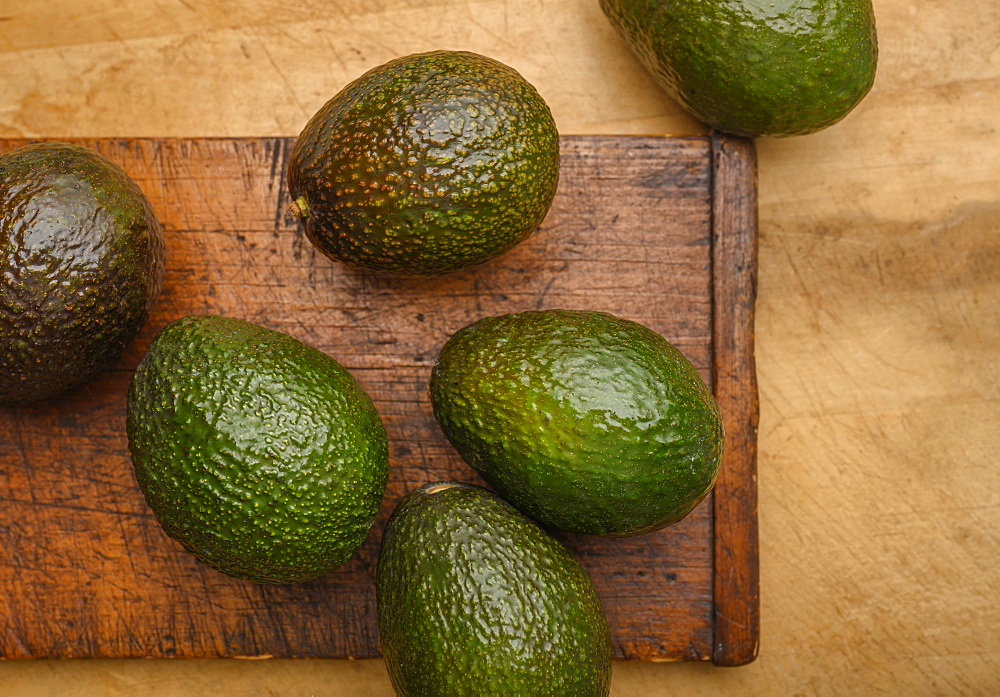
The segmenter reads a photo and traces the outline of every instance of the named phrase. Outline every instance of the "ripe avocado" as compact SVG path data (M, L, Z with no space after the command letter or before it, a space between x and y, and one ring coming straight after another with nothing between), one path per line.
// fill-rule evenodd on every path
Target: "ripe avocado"
M697 118L722 131L745 136L788 136L812 133L838 122L860 102L873 85L877 60L877 37L871 0L600 0L600 7L661 87Z
M122 169L92 149L65 143L42 143L21 147L0 156L0 317L0 404L41 400L87 380L117 359L145 322L162 285L165 257L163 230L142 191Z
M386 432L370 398L347 371L333 359L287 335L245 321L214 316L189 316L171 323L156 336L135 373L128 393L126 429L136 477L147 501L166 532L203 563L231 576L261 583L292 583L312 579L347 561L363 543L379 509L388 477Z
M377 570L376 585L380 636L386 664L394 688L401 697L461 696L584 697L609 695L611 671L610 635L605 615L590 579L566 547L517 510L482 487L455 483L428 484L408 494L395 509L384 533Z
M723 426L717 403L693 365L664 338L640 324L600 312L543 310L484 318L460 330L446 342L433 369L430 384L432 406L441 428L460 454L505 499L539 522L570 532L617 536L653 531L681 520L709 493L716 479L723 446Z
M307 237L327 256L368 270L398 275L430 276L451 273L486 261L510 249L533 231L548 210L558 184L559 138L550 110L536 90L513 69L493 59L469 52L437 51L398 58L368 72L344 88L309 121L293 147L287 174L294 214L302 218Z

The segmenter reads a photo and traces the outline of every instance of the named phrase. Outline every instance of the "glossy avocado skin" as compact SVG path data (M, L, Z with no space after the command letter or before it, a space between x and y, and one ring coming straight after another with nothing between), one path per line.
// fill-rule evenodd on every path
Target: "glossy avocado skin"
M408 494L397 506L384 532L376 579L380 637L388 671L396 693L402 697L466 696L593 697L609 695L611 671L611 641L606 618L590 579L565 546L494 494L476 486L448 482L426 485Z
M505 499L541 523L569 532L614 536L649 532L681 520L709 493L716 479L723 446L723 425L716 401L689 360L661 336L642 325L604 313L588 311L543 310L485 318L460 330L446 342L432 371L430 392L433 410L445 434L465 460Z
M162 287L165 258L163 231L145 196L122 169L93 150L65 142L27 145L0 156L0 314L0 403L28 402L47 398L86 380L113 362L143 326Z
M126 429L136 477L147 501L166 533L202 562L230 576L262 583L292 583L312 579L347 561L365 540L380 507L388 475L386 432L372 402L351 375L332 358L288 335L240 320L206 315L185 317L170 324L157 335L135 373L128 393Z
M510 67L487 57L468 52L439 51L402 57L373 69L344 88L311 119L294 144L287 173L289 189L309 239L327 256L372 271L395 275L428 276L447 274L484 262L510 249L533 231L549 208L558 182L559 138L550 110L535 89Z
M695 116L718 130L744 136L791 136L812 133L836 123L850 112L870 90L876 74L877 40L872 0L599 0L602 9L620 35L624 37L656 82Z

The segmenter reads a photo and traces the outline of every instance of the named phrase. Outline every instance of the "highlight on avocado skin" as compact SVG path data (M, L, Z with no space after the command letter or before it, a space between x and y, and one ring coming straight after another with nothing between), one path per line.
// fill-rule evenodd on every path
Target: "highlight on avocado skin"
M550 109L533 86L508 65L472 52L436 51L401 57L370 70L342 90L309 121L293 146L287 173L293 214L302 221L306 235L325 256L374 272L408 276L439 276L478 265L506 252L533 232L547 213L557 188L559 167L559 137Z
M126 432L136 478L146 500L165 532L204 564L230 576L259 583L282 584L311 580L350 560L367 537L383 500L388 474L388 445L384 426L369 396L338 361L286 334L239 319L196 314L175 321L158 333L134 375L127 395Z
M459 330L447 340L432 371L429 389L433 410L441 429L459 453L502 497L539 522L566 532L612 536L634 535L660 529L684 519L712 489L717 477L724 444L722 417L714 397L691 362L663 337L638 323L601 312L577 310L537 310L483 318Z
M121 167L92 149L70 143L48 142L22 146L0 157L0 404L33 402L49 398L87 381L114 363L146 322L163 285L166 254L163 229L143 192Z
M859 104L874 84L878 54L877 35L872 0L813 0L806 3L784 0L599 0L603 13L652 76L656 83L695 117L718 130L742 136L792 136L813 133L837 123Z

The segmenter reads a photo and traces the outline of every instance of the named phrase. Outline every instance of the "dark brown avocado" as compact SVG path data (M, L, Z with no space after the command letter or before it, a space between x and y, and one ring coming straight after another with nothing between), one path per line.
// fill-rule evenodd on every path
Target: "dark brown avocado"
M120 167L90 148L64 143L41 143L18 148L0 157L0 403L34 401L48 397L86 380L116 360L146 320L162 285L165 260L164 232L142 191Z

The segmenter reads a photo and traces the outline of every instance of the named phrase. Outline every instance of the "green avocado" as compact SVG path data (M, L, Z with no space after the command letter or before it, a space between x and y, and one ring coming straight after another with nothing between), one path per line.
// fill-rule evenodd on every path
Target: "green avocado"
M723 447L723 425L717 403L695 368L669 341L642 325L604 313L589 311L541 310L484 318L458 331L446 342L431 373L430 392L433 410L442 430L460 454L502 497L539 522L569 532L614 536L632 535L656 530L681 520L709 493L716 479Z
M162 286L165 257L163 230L142 191L120 167L91 149L66 143L42 143L21 147L0 156L0 385L0 404L42 400L83 382L114 362L145 323Z
M596 697L610 694L611 648L608 624L590 578L563 544L497 496L477 486L447 482L426 485L408 494L395 509L384 532L376 576L377 605L382 648L392 684L400 697Z
M203 563L233 577L264 583L293 583L312 579L347 561L359 549L374 521L386 488L388 469L386 432L370 398L348 372L332 358L286 334L240 320L214 316L189 316L171 323L156 336L133 377L127 397L126 430L135 473L142 492L166 533Z
M395 275L432 276L455 272L499 256L529 235L546 215L558 184L559 138L550 110L535 88L511 68L495 60L469 52L437 51L401 57L371 70L344 88L309 121L293 146L287 173L293 213L302 219L307 236L326 256L372 271Z
M788 136L812 133L838 122L860 102L873 85L877 61L877 37L871 0L599 0L602 10L657 82L690 113L718 130L744 136Z

